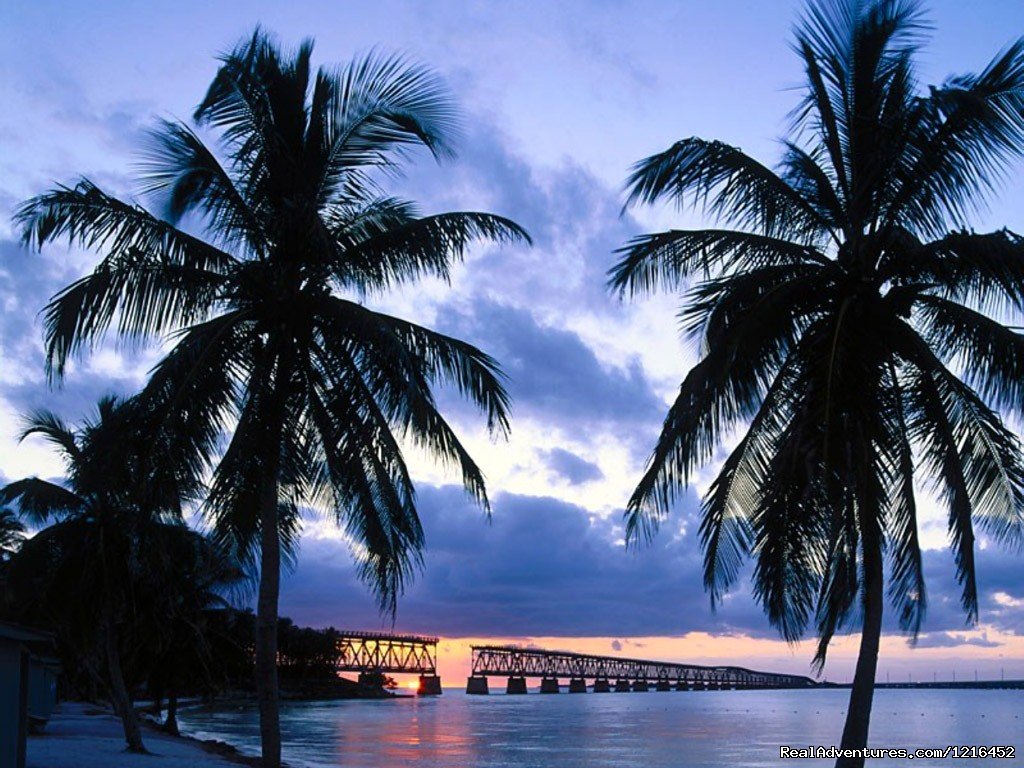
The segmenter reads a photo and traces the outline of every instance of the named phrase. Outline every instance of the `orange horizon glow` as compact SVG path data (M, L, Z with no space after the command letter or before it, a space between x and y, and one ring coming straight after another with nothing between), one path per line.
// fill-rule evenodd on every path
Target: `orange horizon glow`
M470 673L471 645L511 644L600 655L713 665L736 665L769 672L791 673L834 682L848 682L853 674L859 643L858 635L838 636L832 644L828 662L821 676L815 676L810 666L816 644L810 639L791 646L781 640L692 632L678 637L544 637L540 636L439 638L437 652L437 671L445 688L463 688ZM876 679L883 683L888 677L893 681L961 680L980 679L1024 679L1024 637L984 628L955 634L964 644L951 647L910 647L901 636L883 636ZM418 686L418 676L393 675L410 691ZM969 644L983 639L990 647Z

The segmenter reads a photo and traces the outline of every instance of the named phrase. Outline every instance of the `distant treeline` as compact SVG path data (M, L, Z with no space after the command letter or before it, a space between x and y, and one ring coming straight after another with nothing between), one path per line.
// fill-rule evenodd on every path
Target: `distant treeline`
M169 615L159 616L159 599L137 593L130 616L119 628L119 645L125 682L134 699L175 702L180 697L199 697L210 700L222 694L245 695L255 691L254 657L256 618L251 610L226 607L205 609L189 618L186 637ZM11 562L0 562L0 620L27 624L56 634L55 650L62 667L60 682L62 697L93 701L109 699L104 649L90 635L77 632L73 622L53 622L48 620L62 609L42 602L20 599L32 585L20 583L19 574L10 579ZM279 663L282 687L336 681L337 641L342 634L332 627L324 629L298 626L289 618L281 617L278 623Z

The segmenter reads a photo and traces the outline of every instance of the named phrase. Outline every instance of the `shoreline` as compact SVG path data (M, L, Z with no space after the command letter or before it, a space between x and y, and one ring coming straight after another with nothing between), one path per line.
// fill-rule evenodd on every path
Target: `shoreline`
M154 768L153 757L159 758L160 768L230 768L238 766L261 768L261 759L222 739L192 735L186 726L177 736L166 732L152 714L143 707L136 706L144 741L149 754L135 754L126 752L121 722L108 705L96 702L62 701L41 733L30 735L27 742L26 768ZM283 696L282 703L345 700L384 700L416 698L409 694L388 692L383 695L354 694L353 688L330 686L329 690L319 689L312 696L310 691ZM223 698L210 703L182 702L178 713L187 720L187 711L204 707L223 708L257 705L253 697L242 694ZM300 764L289 768L301 768Z
M243 754L232 744L216 739L202 739L183 733L177 736L164 732L155 722L144 716L140 718L146 747L150 754L134 754L125 751L122 724L108 707L93 703L66 701L61 703L42 733L28 736L26 768L155 768L158 761L160 768L232 768L236 766L260 768L260 758Z
M166 732L159 723L147 716L141 716L140 721L148 734L155 734L159 737L181 740L197 747L205 753L221 758L234 765L241 765L250 768L259 768L262 764L261 758L244 754L239 748L228 742L218 739L203 739L181 731L177 735Z

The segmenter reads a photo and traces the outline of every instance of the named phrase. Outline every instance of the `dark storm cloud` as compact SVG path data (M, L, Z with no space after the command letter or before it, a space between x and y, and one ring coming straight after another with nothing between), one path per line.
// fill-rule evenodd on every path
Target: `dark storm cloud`
M542 457L549 469L572 485L579 485L588 482L602 479L604 475L599 466L582 458L571 452L560 448L555 448L548 451L541 451Z
M728 595L716 614L711 611L702 585L700 553L691 519L697 500L689 494L681 506L688 532L673 537L680 520L675 517L649 547L629 552L622 547L620 518L601 519L582 508L555 499L508 494L498 495L490 524L458 488L422 486L419 505L428 543L424 571L400 602L396 628L452 636L610 636L677 635L693 631L777 638L744 582ZM347 548L336 541L305 540L297 568L283 586L282 612L301 622L357 628L391 626L380 618L365 587L357 582ZM1019 611L1002 611L994 597L1009 574L1002 559L989 549L978 552L982 599L981 622L1002 631L1019 631ZM932 610L923 628L923 646L954 645L955 634L965 630L962 611ZM959 600L948 579L935 578L928 588L933 603ZM927 552L926 561L936 560L936 573L946 566L943 552ZM965 644L987 647L984 636Z
M540 324L527 309L482 300L467 314L451 313L441 321L446 330L464 338L485 338L487 352L498 359L508 377L516 415L527 415L543 419L554 426L578 433L597 423L637 424L642 423L654 424L660 419L664 406L654 392L639 363L635 362L625 370L602 365L593 351L574 331Z
M424 487L419 497L428 542L425 571L401 601L397 624L404 629L456 636L479 635L610 635L677 634L693 630L739 632L760 622L760 612L745 595L730 601L718 614L712 614L700 586L700 558L690 536L674 539L667 535L640 552L626 551L621 544L619 519L599 519L582 508L555 499L504 494L496 499L493 520L488 524L459 489ZM283 611L300 620L320 624L375 626L381 624L365 589L356 583L346 550L336 542L306 541L296 570L284 586Z

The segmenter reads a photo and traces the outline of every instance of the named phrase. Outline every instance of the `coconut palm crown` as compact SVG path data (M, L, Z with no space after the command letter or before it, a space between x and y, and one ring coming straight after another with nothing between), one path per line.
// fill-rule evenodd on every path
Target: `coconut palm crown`
M843 746L865 745L886 584L901 626L915 637L927 607L914 480L930 483L948 515L949 539L968 620L979 615L975 552L978 536L1016 546L1024 539L1024 471L1019 440L1003 419L1020 417L1024 403L1024 338L1014 327L1024 312L1024 242L1007 230L983 234L968 229L968 218L982 206L1024 150L1024 41L1011 44L980 73L951 77L939 87L921 89L913 65L926 29L919 4L910 0L821 0L811 4L797 28L794 48L807 75L803 98L793 117L793 134L774 170L723 142L688 138L634 166L627 204L696 203L720 221L722 228L665 232L637 237L622 249L609 284L623 295L643 294L665 287L685 290L681 315L684 331L699 342L701 359L686 376L665 421L647 469L627 505L628 539L650 537L669 512L677 495L734 430L740 438L704 497L699 533L704 553L704 581L714 606L736 581L745 558L753 557L753 593L784 637L793 642L813 623L819 639L815 661L821 668L832 636L863 619L863 640Z
M173 348L155 368L143 397L176 419L209 424L204 451L219 458L204 508L220 533L260 559L257 656L265 764L278 765L275 656L279 568L295 544L301 504L322 510L349 533L362 575L388 611L418 563L424 540L401 440L405 439L458 469L468 492L487 508L483 475L438 409L432 386L452 386L481 408L491 432L501 435L508 429L508 400L496 361L467 343L369 308L359 300L425 277L446 279L473 240L528 241L526 233L511 220L485 213L463 212L422 216L410 202L386 195L381 187L421 147L440 159L451 155L456 116L450 97L435 73L399 58L370 53L341 68L311 68L311 41L288 54L260 29L226 55L195 115L195 126L166 120L155 132L145 161L143 194L161 206L155 211L108 194L86 179L27 201L18 214L26 242L38 246L61 238L104 254L95 270L56 296L44 311L50 374L60 378L68 360L112 328L122 337L173 337ZM222 428L234 428L226 447L217 442Z

